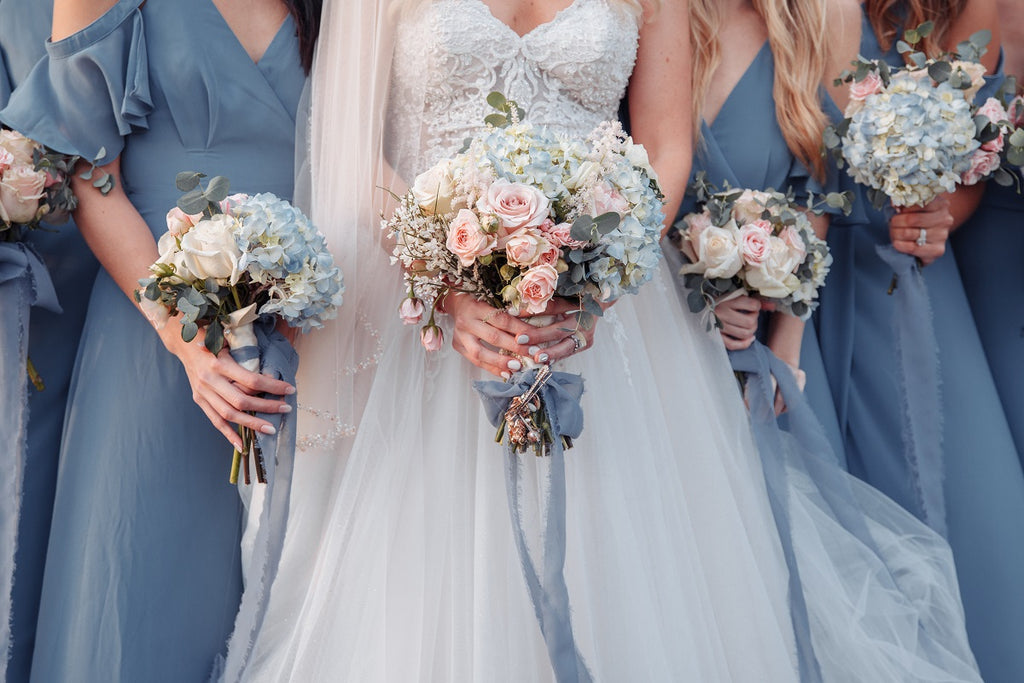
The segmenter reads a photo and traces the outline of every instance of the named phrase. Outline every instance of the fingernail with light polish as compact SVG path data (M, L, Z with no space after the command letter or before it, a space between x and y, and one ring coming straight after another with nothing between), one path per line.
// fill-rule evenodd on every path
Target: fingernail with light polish
M504 371L500 373L500 375L504 380L508 380L511 378L511 374L508 372L504 372Z
M540 351L540 347L535 345L529 347L528 351L529 355L534 356Z
M293 386L288 386L285 391L285 394L288 395L295 394L297 389Z
M517 337L517 343L521 344L525 344L529 343L529 336L525 334L522 334Z
M519 371L522 367L521 361L514 359L507 361L507 366L511 371L515 372Z
M292 407L288 404L283 404L278 408L279 413L289 413L292 411Z
M262 425L259 430L262 434L272 435L276 434L276 429L271 425Z
M541 353L537 358L538 362L545 363L549 360L549 355L546 353Z

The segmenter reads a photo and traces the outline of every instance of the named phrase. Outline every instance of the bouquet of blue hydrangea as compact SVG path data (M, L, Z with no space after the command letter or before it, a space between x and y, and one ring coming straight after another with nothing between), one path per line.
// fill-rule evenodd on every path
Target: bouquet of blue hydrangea
M226 345L242 366L254 372L261 369L254 324L258 319L278 319L303 332L322 327L325 320L333 318L342 302L343 280L322 235L298 208L270 193L228 195L229 180L214 176L205 188L201 186L202 173L184 172L177 176L177 186L185 194L167 215L168 232L158 240L159 259L149 268L154 276L141 280L135 297L143 311L159 327L172 316L179 316L183 340L192 341L204 326L206 349L217 355ZM256 449L255 435L248 428L239 428L245 450ZM241 453L235 452L231 482L236 482ZM257 451L256 465L259 482L264 480ZM249 484L248 461L246 457L245 481Z
M1005 157L1019 158L1024 140L1024 133L1015 129L1001 100L993 97L976 106L974 99L984 82L985 68L979 61L991 37L990 31L980 31L958 45L956 52L930 58L912 47L934 29L931 21L906 32L896 48L909 60L905 68L891 69L884 61L859 59L835 83L850 83L850 100L842 122L825 130L825 144L834 151L840 165L845 164L854 180L868 187L867 194L877 209L889 202L897 207L927 204L940 194L954 191L957 185L969 185L991 178L1002 184L1012 184L1012 178L1002 166Z

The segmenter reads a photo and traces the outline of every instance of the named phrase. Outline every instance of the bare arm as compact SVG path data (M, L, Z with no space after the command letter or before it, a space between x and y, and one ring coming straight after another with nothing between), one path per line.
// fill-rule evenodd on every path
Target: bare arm
M659 177L661 188L666 197L665 211L667 224L673 221L682 201L691 167L693 147L690 89L691 65L689 42L688 3L682 0L665 0L641 28L638 55L629 88L629 106L632 137L647 149L651 163Z

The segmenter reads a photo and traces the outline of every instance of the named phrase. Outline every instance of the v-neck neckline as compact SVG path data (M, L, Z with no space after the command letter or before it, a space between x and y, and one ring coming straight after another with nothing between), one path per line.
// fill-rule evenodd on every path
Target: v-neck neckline
M497 17L489 5L482 0L470 0L481 6L493 21L500 25L521 41L525 40L535 33L558 22L563 15L578 5L583 0L574 0L567 6L557 11L551 19L538 24L528 31L522 34L518 33L513 27Z
M768 40L765 40L761 47L757 52L728 94L713 119L708 122L706 118L702 118L704 123L710 131L719 119L730 103L736 93L740 90L740 86L750 77L754 70L754 66L758 64L764 53L768 50L770 45Z
M226 18L213 0L207 0L209 6L219 19L220 23L232 36L234 43L249 62L254 66L258 68L284 33L285 27L290 23L289 20L291 15L287 13L271 39L260 53L259 58L254 60Z

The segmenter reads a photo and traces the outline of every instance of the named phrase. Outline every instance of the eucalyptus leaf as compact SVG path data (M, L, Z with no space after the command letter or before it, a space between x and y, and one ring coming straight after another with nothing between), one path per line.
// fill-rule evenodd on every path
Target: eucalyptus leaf
M186 297L180 297L177 302L177 308L187 320L195 320L200 312L200 306L196 305Z
M185 171L177 173L175 183L178 190L184 193L188 192L198 187L201 179L207 177L203 173L192 171Z
M224 346L224 333L222 324L219 318L214 318L207 327L206 334L204 340L204 344L209 351L215 355L219 353Z
M489 125L499 128L504 127L508 125L508 120L506 116L501 114L490 114L485 117L484 122Z
M209 203L207 199L203 194L201 189L197 188L178 198L177 207L187 214L200 214L207 208Z
M997 168L992 177L992 180L998 184L1005 187L1009 187L1014 185L1014 178L1009 172L1002 168Z
M210 179L204 194L206 198L213 203L218 203L227 198L230 190L230 182L225 176L217 176Z
M507 100L503 93L497 91L493 91L487 95L486 100L491 107L498 110L505 110Z
M943 61L936 61L928 66L928 75L937 83L942 83L948 80L953 70L949 62Z
M706 301L700 290L694 289L687 294L687 303L691 312L696 313L703 311L706 307Z
M604 310L598 302L591 296L589 294L583 298L582 306L584 310L583 316L588 313L597 317L603 317Z
M182 324L182 339L186 342L190 342L195 338L198 333L198 325L194 322L190 320L185 320Z

